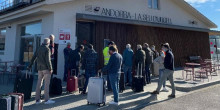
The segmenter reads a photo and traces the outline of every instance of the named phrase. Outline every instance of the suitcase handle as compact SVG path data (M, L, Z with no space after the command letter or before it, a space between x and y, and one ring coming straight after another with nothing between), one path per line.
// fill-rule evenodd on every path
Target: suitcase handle
M26 79L28 79L28 75L29 75L29 79L31 75L28 73L28 70L26 70ZM30 71L31 73L31 70Z
M70 76L73 76L73 72L74 72L74 76L76 76L76 69L72 69L70 73Z
M137 74L138 77L142 77L142 72L143 72L142 69L142 65L143 64L138 65L140 64L138 63ZM141 69L140 71L139 67L141 65ZM141 74L138 73L140 73L141 71Z
M102 72L98 73L98 77L101 77L102 78L103 77L103 73ZM100 74L100 75L99 74Z

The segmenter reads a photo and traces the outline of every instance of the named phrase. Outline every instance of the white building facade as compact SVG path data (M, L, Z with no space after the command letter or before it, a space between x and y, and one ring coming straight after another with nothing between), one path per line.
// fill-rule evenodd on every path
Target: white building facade
M193 8L183 0L44 0L27 6L5 13L7 12L2 11L0 17L0 24L1 36L3 41L1 41L0 59L3 61L14 61L18 63L25 63L29 62L33 54L37 48L42 42L44 38L48 37L50 34L54 34L56 36L55 43L58 44L58 52L57 73L57 77L62 78L64 71L64 59L63 50L66 46L66 42L71 42L72 46L72 49L74 49L79 41L77 34L77 22L103 21L108 22L131 24L138 25L176 29L188 30L205 32L209 32L209 28L216 28L217 26L212 22Z

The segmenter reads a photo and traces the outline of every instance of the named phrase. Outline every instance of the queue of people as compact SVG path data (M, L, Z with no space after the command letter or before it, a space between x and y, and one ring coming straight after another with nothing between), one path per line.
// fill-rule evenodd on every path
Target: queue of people
M163 91L169 92L165 87L166 81L168 78L172 87L172 93L169 97L175 98L175 88L173 80L174 66L174 57L168 43L162 44L160 53L157 52L154 45L150 47L147 43L144 42L143 49L141 45L137 45L137 49L135 53L133 51L130 44L127 44L122 56L120 53L119 54L116 44L112 41L108 43L108 46L103 49L104 63L104 67L98 71L98 63L99 58L98 53L94 50L93 45L89 44L87 49L84 53L82 58L81 54L84 50L84 46L80 45L79 47L74 50L71 49L71 43L67 43L67 47L63 50L65 59L65 65L64 76L63 81L67 81L68 71L75 68L76 72L75 75L78 76L81 69L85 70L85 74L86 80L83 90L82 94L86 94L86 92L90 76L91 77L95 77L97 74L97 72L107 72L107 78L108 90L113 92L114 96L114 101L109 103L112 104L118 105L119 99L119 85L121 70L123 70L124 74L124 81L126 86L132 86L133 71L137 65L141 64L145 68L142 68L144 80L145 80L145 84L151 84L151 75L153 72L152 66L153 62L157 62L159 65L159 69L153 71L159 71L159 77L158 86L156 90L151 94L159 94L160 90L163 84ZM54 36L51 34L49 38L45 38L43 43L39 49L35 53L28 67L29 70L35 61L37 62L38 77L38 81L36 89L36 105L42 102L40 98L40 93L43 79L45 83L45 104L51 104L56 102L49 99L49 88L51 76L53 72L53 64L54 42ZM135 62L133 66L133 61Z

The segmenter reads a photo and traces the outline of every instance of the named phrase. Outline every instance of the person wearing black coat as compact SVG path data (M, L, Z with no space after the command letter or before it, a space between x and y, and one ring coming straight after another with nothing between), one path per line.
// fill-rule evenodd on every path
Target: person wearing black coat
M83 52L84 48L84 47L85 46L81 45L76 49L71 51L69 57L69 62L68 60L69 66L69 68L70 70L75 69L76 71L77 72L72 74L78 76L81 64L81 52Z

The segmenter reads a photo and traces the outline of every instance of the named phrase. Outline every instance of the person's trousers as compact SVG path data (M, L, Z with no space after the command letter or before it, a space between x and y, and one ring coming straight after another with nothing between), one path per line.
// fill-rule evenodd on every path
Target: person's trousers
M151 83L151 71L150 73L151 64L147 65L146 64L145 69L146 81L148 84Z
M40 96L41 88L44 80L45 85L44 86L44 93L45 101L49 100L49 89L50 85L51 73L50 74L49 70L45 70L41 71L38 71L38 80L36 88L36 99L35 97L36 101L39 101L40 100Z
M93 71L85 70L85 74L86 80L85 85L83 89L83 92L87 92L86 91L89 81L90 76L91 77L95 77L96 73L96 71L94 69Z
M161 81L162 75L163 73L164 75L164 69L159 69L159 77L158 86L159 84L160 79ZM166 79L163 83L163 87L167 86L166 85Z
M108 91L111 91L112 90L109 77L109 74L107 72L107 85Z
M132 72L132 66L128 66L124 65L123 67L124 75L124 82L127 83L128 82L131 86L132 82L132 75L131 70Z
M64 76L63 80L66 81L67 81L68 73L68 65L69 64L65 63L64 70Z
M114 74L109 74L110 83L113 91L114 97L114 102L119 102L119 86L120 74L116 73Z
M168 77L171 85L172 91L172 95L175 95L175 88L173 76L174 72L173 70L165 69L163 74L162 75L161 79L158 86L156 90L158 92L160 92L160 90L162 86L163 82L167 80Z

